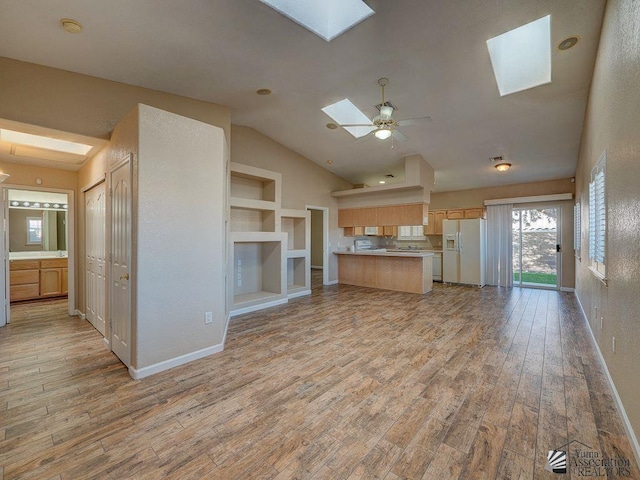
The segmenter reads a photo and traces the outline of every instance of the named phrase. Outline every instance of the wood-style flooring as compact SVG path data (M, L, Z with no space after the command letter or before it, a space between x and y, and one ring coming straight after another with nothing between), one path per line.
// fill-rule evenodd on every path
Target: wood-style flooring
M105 349L101 336L85 321L65 314L65 301L12 306L12 324L0 330L0 477L4 479L360 479L482 479L585 478L571 463L566 477L544 470L548 452L576 439L601 457L627 459L630 478L640 478L627 437L573 294L531 289L470 288L435 284L433 293L417 295L347 286L314 287L312 296L295 299L288 304L232 319L224 352L135 382L115 356Z

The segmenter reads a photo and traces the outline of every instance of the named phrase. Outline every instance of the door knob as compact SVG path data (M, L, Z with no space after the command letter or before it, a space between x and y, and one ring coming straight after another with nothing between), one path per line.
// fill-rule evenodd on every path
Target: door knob
M120 276L120 280L129 280L129 275L130 274L126 273L125 274Z

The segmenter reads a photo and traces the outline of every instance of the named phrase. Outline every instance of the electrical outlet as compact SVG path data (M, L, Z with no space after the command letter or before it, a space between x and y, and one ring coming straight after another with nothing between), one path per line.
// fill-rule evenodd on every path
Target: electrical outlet
M614 335L612 338L612 350L615 354L616 346L616 339Z
M212 324L213 322L213 317L212 312L205 312L205 316L204 323L207 324Z

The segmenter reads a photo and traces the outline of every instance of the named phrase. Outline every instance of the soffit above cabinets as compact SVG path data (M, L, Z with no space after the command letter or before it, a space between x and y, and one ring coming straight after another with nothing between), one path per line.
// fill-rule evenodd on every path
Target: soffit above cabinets
M12 121L0 118L0 128L12 131L83 144L91 147L86 154L69 153L51 149L37 147L0 139L0 160L12 163L23 163L40 166L75 171L79 170L83 164L105 146L109 143L104 140L42 127Z

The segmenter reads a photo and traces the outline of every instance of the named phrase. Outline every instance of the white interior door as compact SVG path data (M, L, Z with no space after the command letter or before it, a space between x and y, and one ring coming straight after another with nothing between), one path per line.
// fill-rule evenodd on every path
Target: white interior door
M106 303L106 278L105 274L106 240L105 234L106 214L106 190L104 182L85 192L85 306L85 314L88 321L104 336L106 332L106 321L105 317Z
M129 366L131 359L131 302L130 279L131 244L132 204L131 171L131 157L120 164L110 173L111 187L111 236L110 259L110 301L109 305L110 323L110 341L111 349L121 360L125 365Z

